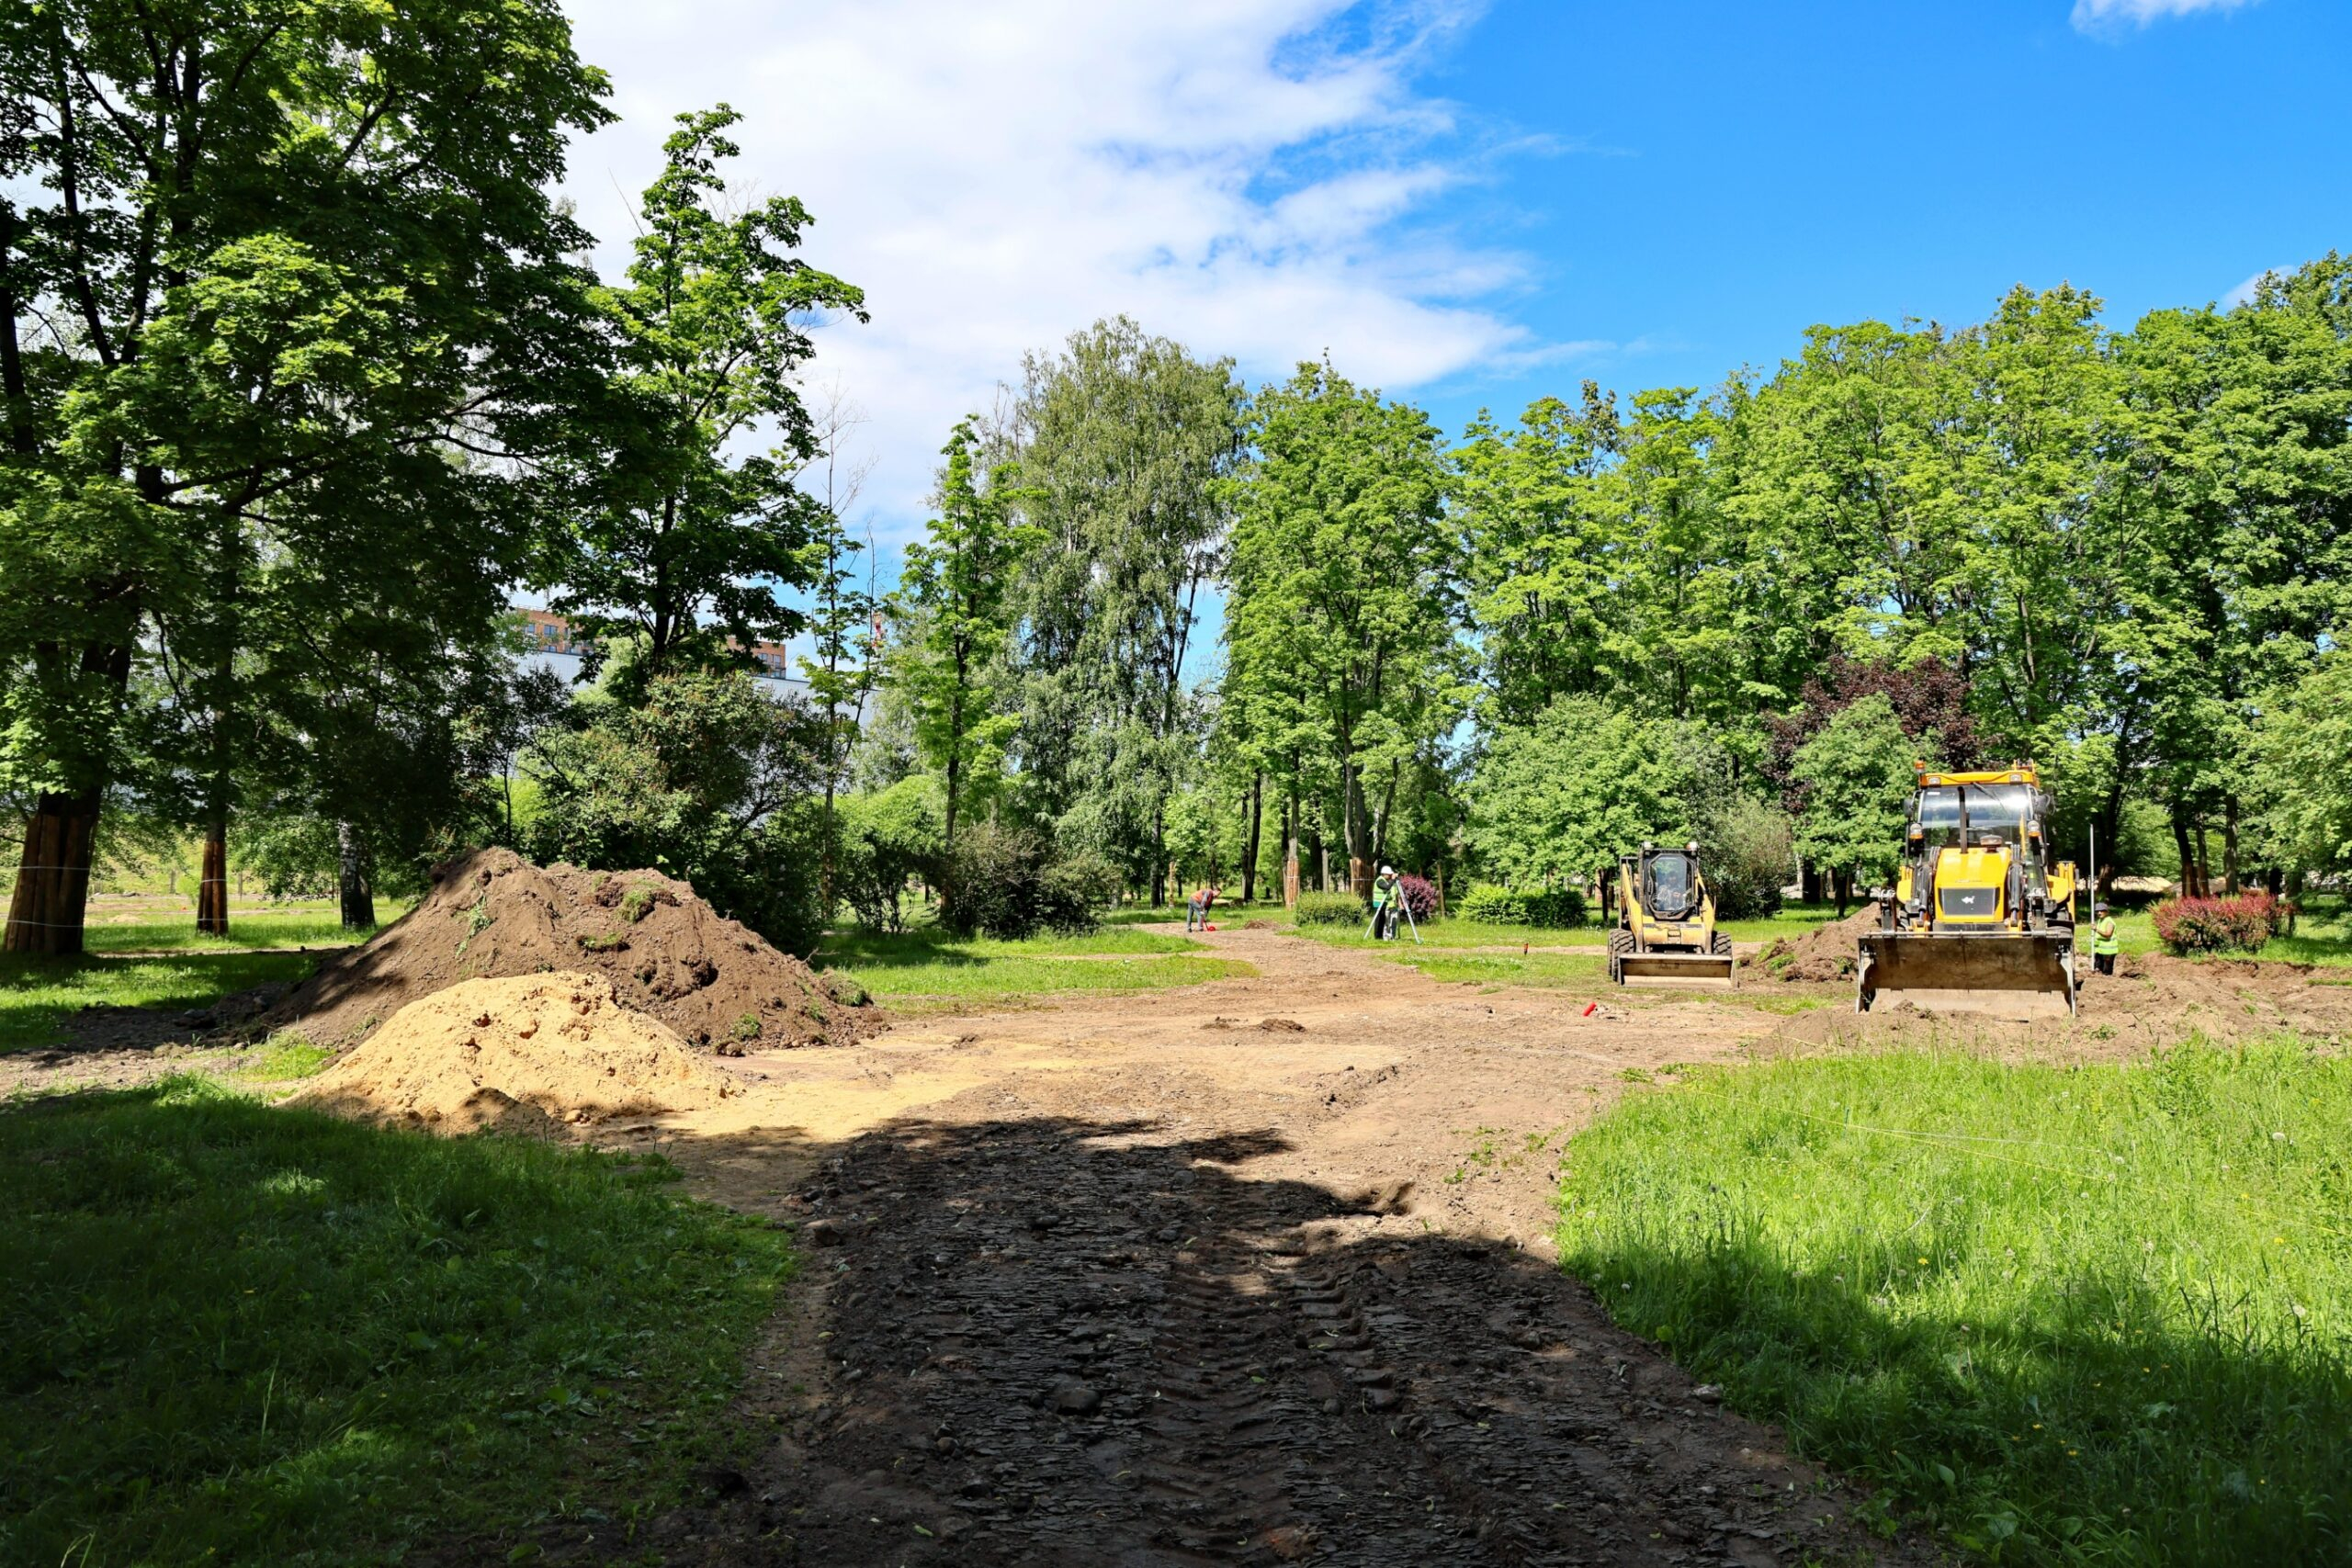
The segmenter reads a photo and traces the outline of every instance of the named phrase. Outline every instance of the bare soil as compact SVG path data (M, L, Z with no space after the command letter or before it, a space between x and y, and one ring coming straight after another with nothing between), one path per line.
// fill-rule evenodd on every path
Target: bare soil
M1865 902L1840 919L1826 921L1795 938L1781 937L1743 961L1740 967L1752 976L1786 983L1825 983L1852 977L1858 964L1858 937L1879 925L1878 905Z
M922 1020L838 1053L756 1053L723 1067L765 1080L719 1111L606 1125L603 1140L662 1148L704 1194L799 1229L808 1261L751 1369L741 1414L774 1438L708 1482L708 1495L625 1543L583 1527L536 1540L557 1561L692 1563L1384 1564L1921 1562L1933 1555L1861 1529L1849 1489L1790 1456L1776 1433L1726 1412L1649 1343L1622 1330L1553 1262L1551 1198L1562 1140L1642 1077L1741 1053L1783 1021L1738 999L1442 985L1379 955L1231 927L1205 940L1260 968L1260 978L1009 1013Z
M403 1006L462 980L571 971L599 972L610 981L623 1006L655 1016L688 1043L730 1055L749 1049L847 1043L877 1026L875 1009L843 1002L824 978L739 923L719 916L685 883L651 871L589 872L563 864L539 868L506 850L475 852L437 870L432 889L411 912L362 946L337 953L261 1020L267 1027L297 1030L315 1043L341 1048L357 1043Z
M1553 1261L1554 1190L1562 1142L1637 1084L1690 1064L1915 1043L2064 1060L2137 1055L2200 1032L2221 1039L2290 1028L2329 1040L2352 1022L2352 990L2300 965L2140 963L2086 983L2081 1018L2028 1027L1895 1010L1853 1016L1849 980L1763 984L1744 965L1737 992L1697 994L1442 985L1380 954L1232 927L1204 939L1260 977L1020 1010L915 1019L833 1052L763 1049L707 1065L742 1090L694 1107L615 1115L580 1132L608 1146L662 1149L703 1195L797 1230L806 1263L747 1371L741 1456L705 1475L702 1497L624 1540L610 1524L544 1526L527 1542L559 1562L695 1564L1749 1564L1937 1562L1933 1544L1866 1531L1853 1488L1791 1456L1778 1433L1726 1411L1648 1341L1623 1330ZM512 1541L456 1540L435 1561L470 1562Z

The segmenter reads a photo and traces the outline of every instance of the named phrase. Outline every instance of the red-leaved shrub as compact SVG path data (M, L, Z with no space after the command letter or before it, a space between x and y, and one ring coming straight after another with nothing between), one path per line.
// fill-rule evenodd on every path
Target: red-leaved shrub
M2256 891L2223 897L2183 897L2158 904L2152 914L2156 934L2168 950L2178 954L2229 952L2257 953L2282 926L2288 915L2287 907L2266 891Z
M1430 881L1417 875L1406 874L1398 875L1398 883L1405 905L1417 923L1425 923L1435 917L1438 907L1438 891Z

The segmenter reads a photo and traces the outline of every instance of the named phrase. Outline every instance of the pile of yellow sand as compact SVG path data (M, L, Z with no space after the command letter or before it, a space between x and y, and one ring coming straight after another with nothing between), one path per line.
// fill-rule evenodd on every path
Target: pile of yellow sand
M461 982L404 1006L365 1042L315 1079L289 1102L348 1116L457 1133L490 1126L518 1132L552 1132L560 1124L708 1107L738 1090L730 1078L689 1050L676 1033L657 1020L618 1005L609 979L590 973L554 973Z

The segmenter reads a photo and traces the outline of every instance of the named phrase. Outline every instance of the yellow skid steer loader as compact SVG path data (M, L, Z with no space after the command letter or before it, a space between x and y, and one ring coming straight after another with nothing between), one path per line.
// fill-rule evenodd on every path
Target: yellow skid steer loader
M1732 989L1736 982L1731 939L1714 930L1714 903L1699 867L1698 844L1694 840L1682 849L1663 849L1645 842L1638 854L1620 857L1618 923L1609 938L1610 975L1613 983L1629 987L1664 987Z
M1931 1010L1984 1013L2019 1019L2071 1017L2076 1006L2074 907L2076 871L2071 863L2051 863L2046 833L2051 804L2032 764L2020 762L2002 771L1933 773L1920 766L1896 887L1881 904L1880 929L1859 937L1857 1011L1869 1011L1879 1001L1898 998Z

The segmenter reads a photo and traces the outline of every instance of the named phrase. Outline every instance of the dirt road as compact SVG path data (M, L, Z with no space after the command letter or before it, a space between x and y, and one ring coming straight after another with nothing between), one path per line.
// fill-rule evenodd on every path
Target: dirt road
M1745 1005L1613 994L1587 1017L1588 995L1442 985L1375 955L1246 930L1208 939L1262 976L1175 992L902 1025L856 1048L745 1057L768 1091L751 1111L640 1128L715 1198L800 1224L809 1263L750 1374L749 1414L775 1422L775 1441L742 1472L712 1476L714 1496L630 1545L670 1562L828 1563L1739 1563L1915 1560L1846 1520L1852 1495L1783 1453L1772 1434L1727 1414L1643 1341L1621 1332L1551 1263L1549 1195L1561 1140L1623 1089L1625 1072L1726 1056L1783 1020ZM582 1532L543 1543L557 1557L595 1561L615 1545Z

